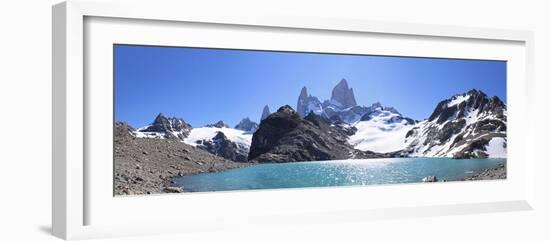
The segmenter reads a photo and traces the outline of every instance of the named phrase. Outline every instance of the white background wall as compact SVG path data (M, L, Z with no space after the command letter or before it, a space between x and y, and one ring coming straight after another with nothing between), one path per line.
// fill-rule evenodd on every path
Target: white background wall
M537 168L537 198L534 211L524 212L440 217L315 226L305 224L300 227L281 229L227 231L223 233L208 233L175 236L128 238L115 240L179 240L185 239L216 240L297 240L367 240L478 240L482 239L493 240L549 240L550 199L548 171L550 166L541 156L547 148L546 136L550 136L548 125L549 111L548 92L550 88L547 56L550 52L550 8L545 1L464 0L456 1L427 0L371 1L358 1L344 0L327 2L315 1L290 1L276 0L249 2L232 0L216 3L209 1L197 1L189 3L209 7L214 15L219 11L233 11L240 13L259 10L285 14L342 18L351 18L483 27L523 29L535 31L536 106L539 131L537 147L540 158ZM58 2L49 0L22 0L18 1L2 1L0 9L0 214L0 240L57 240L49 234L51 214L51 94L51 5Z

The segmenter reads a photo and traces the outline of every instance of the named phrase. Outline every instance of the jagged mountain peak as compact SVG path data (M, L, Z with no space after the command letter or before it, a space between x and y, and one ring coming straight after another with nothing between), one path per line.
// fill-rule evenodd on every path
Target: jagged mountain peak
M184 121L182 118L172 117L166 117L163 113L159 113L151 124L147 126L140 128L135 132L139 137L160 138L177 139L182 140L189 135L192 128L192 126Z
M351 89L346 78L340 80L333 89L331 99L322 102L316 97L309 94L306 87L303 87L298 98L296 110L303 119L311 112L317 115L325 117L329 119L335 118L348 124L353 124L362 120L370 119L370 116L365 116L365 113L369 115L377 111L388 111L396 114L401 115L394 107L385 107L379 102L372 103L372 106L361 106L357 105L354 95L353 87Z
M302 117L304 117L311 111L321 112L322 110L322 105L318 98L314 96L309 95L307 91L307 88L304 86L301 90L297 101L296 108L297 113Z
M305 86L303 87L302 88L300 92L300 97L304 97L304 98L309 96L308 94L307 87Z
M271 113L268 105L265 105L262 111L262 115L260 121L263 120L268 117Z
M169 120L161 111L155 118L152 124L159 123L168 122Z
M157 115L155 118L155 121L157 119L164 118L165 118L165 117L164 113L161 112L158 114Z
M150 125L163 125L166 127L170 130L177 130L186 127L190 127L190 125L186 123L185 122L182 118L174 117L166 117L161 111L155 118L152 124Z
M347 108L352 107L357 105L354 95L353 89L349 87L347 80L344 78L332 89L331 101L340 104L342 108Z
M342 88L344 88L348 89L349 87L347 80L344 78L343 77L335 87L338 86L342 86Z

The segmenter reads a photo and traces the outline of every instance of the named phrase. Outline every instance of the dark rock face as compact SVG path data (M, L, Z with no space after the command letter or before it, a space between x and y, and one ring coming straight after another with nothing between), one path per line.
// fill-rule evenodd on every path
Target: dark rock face
M252 121L247 117L243 119L235 126L235 129L242 130L251 133L255 132L258 129L259 125L255 122Z
M324 116L319 116L312 112L311 112L303 119L312 123L318 127L322 130L334 135L335 138L341 141L346 141L349 136L355 134L357 128L349 125L339 120L338 116L334 116L330 119ZM334 119L335 121L331 120Z
M159 133L168 139L177 139L182 140L188 136L192 128L191 125L187 124L183 119L174 117L165 117L161 112L155 119L152 124L138 131L143 132L152 132Z
M217 122L212 124L207 124L206 127L222 128L229 128L229 126L222 121L221 120Z
M353 149L346 141L347 137L343 130L333 126L329 119L311 113L303 119L289 106L287 105L280 108L277 112L272 114L260 123L259 129L254 133L248 159L249 161L262 163L269 162L288 162L358 158L377 157L376 153L361 152Z
M271 113L269 109L268 105L265 105L263 109L261 119L259 120L263 120L268 117Z
M347 82L346 79L342 79L334 88L332 92L331 100L340 103L342 108L347 108L352 107L357 105L354 95L353 89L349 87Z
M455 158L484 158L488 157L486 147L492 138L502 138L506 141L506 106L497 96L489 98L486 94L481 91L473 89L464 94L456 95L449 99L439 102L434 111L427 121L409 131L406 136L409 146L408 151L420 156L429 154L436 156L446 156L451 155Z
M214 136L211 140L205 141L201 141L198 146L198 147L207 151L217 156L219 156L232 161L243 162L247 161L248 149L240 147L235 143L230 141L223 132L217 132L216 136Z

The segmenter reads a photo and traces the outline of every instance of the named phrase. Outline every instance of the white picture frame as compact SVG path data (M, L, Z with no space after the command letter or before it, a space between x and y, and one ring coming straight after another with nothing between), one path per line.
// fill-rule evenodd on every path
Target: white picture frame
M252 225L292 225L304 222L323 223L376 219L522 210L531 210L534 197L534 175L537 158L532 149L534 145L533 124L525 117L530 111L533 65L533 35L530 31L507 30L339 19L320 19L260 14L240 15L210 15L204 10L187 8L185 3L166 1L104 2L73 0L53 6L53 114L52 223L54 235L64 239L78 239L114 236L196 231L229 228L244 223ZM93 176L110 171L106 166L92 161L94 157L108 152L91 152L97 142L113 136L111 132L90 135L97 123L112 123L112 115L96 111L112 104L112 99L105 98L100 101L96 97L112 91L112 79L93 81L89 79L109 73L108 65L94 64L102 62L112 63L104 47L115 42L168 45L180 46L180 38L168 38L179 32L164 29L184 28L191 24L196 31L212 30L212 34L221 29L226 32L246 31L260 38L273 34L300 34L305 39L312 38L311 33L321 39L329 35L336 40L353 35L361 39L364 35L396 39L396 49L378 50L385 54L422 56L473 57L507 60L511 62L508 84L510 126L509 143L510 175L506 182L463 183L420 185L375 186L367 187L279 190L181 195L159 195L118 198L104 194L113 191L104 189L112 180L99 181ZM176 212L161 216L151 210L152 205L161 206L167 210L183 203L197 211L186 210L185 220ZM405 54L407 43L400 45L398 40L435 42L433 49L417 49ZM206 212L200 208L221 200L237 203L231 210L216 209ZM321 45L301 46L314 51L327 51L333 47L325 39ZM148 38L132 31L132 26L145 27L152 31ZM311 200L323 200L332 196L331 202L337 204L347 199L345 207L331 206L324 202L312 203ZM267 203L268 210L259 205L238 206L250 200ZM424 198L402 200L404 190ZM452 190L458 194L439 198L434 194ZM250 46L250 48L287 48L283 45ZM236 37L227 36L226 43L238 45ZM463 48L480 50L478 55L462 52ZM362 51L351 46L348 50L338 48L337 52ZM142 208L139 217L130 212L137 207ZM450 45L458 47L456 51L444 52ZM475 192L478 196L465 198L459 196ZM115 30L124 33L119 36L108 34ZM214 41L207 44L211 47L221 44ZM90 75L88 67L98 71ZM284 201L289 198L296 199L292 203ZM378 198L364 199L365 195ZM89 57L91 48L95 57ZM393 197L398 201L384 200ZM180 223L173 224L176 217Z

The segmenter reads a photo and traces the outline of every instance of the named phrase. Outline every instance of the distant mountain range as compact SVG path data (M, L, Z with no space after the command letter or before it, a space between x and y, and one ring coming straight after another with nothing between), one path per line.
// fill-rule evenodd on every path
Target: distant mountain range
M281 162L386 157L442 157L465 158L506 157L506 106L497 96L489 97L480 90L473 90L452 96L438 103L433 112L426 120L418 121L404 116L393 107L387 107L378 102L366 107L356 104L355 93L344 78L333 88L330 100L321 101L316 97L309 94L306 87L302 88L297 100L296 109L286 105L271 113L267 104L263 109L259 124L247 117L242 119L236 126L230 127L221 121L201 127L194 128L181 118L169 117L159 114L150 125L136 129L128 128L132 136L139 138L151 138L174 139L199 148L229 160L241 162Z

